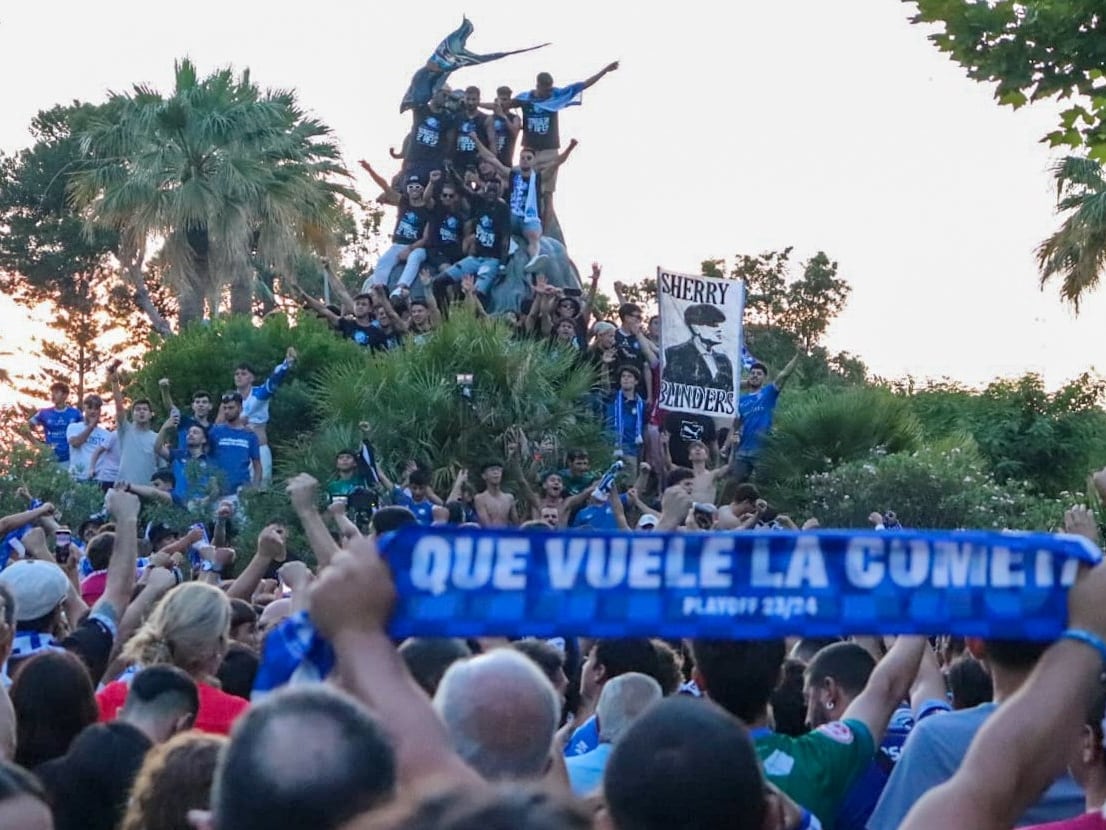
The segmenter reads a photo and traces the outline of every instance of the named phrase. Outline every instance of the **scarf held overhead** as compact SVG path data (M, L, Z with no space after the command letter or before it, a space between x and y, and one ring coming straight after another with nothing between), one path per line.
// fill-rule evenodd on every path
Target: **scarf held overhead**
M1101 555L1088 541L1072 536L972 531L873 531L654 533L476 530L411 526L381 539L381 552L394 572L400 600L391 630L393 636L548 636L557 635L753 638L799 635L938 633L1039 640L1057 637L1066 622L1066 595L1081 563L1095 563Z

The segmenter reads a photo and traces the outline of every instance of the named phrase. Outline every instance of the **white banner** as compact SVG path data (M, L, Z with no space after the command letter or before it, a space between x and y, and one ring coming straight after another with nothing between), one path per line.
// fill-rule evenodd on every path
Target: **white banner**
M661 325L661 354L662 366L660 406L669 411L698 413L710 416L733 416L739 395L744 285L739 281L675 273L658 267L657 281L659 310Z

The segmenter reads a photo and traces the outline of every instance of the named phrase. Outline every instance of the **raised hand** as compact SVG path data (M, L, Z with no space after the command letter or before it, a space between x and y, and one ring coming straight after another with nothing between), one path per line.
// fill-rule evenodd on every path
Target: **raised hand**
M297 512L310 511L315 511L318 498L318 481L308 473L300 473L291 479L285 487L294 508Z
M392 614L396 599L395 585L390 571L377 552L375 541L370 536L351 539L348 548L336 554L331 563L316 580L311 589L309 611L312 621L324 637L333 642L342 634L353 633L369 634L383 632Z

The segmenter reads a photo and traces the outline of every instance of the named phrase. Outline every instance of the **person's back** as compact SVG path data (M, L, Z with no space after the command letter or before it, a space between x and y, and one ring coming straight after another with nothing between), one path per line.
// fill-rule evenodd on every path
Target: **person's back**
M77 736L66 755L39 766L36 772L47 791L57 830L115 830L125 810L131 786L152 743L138 728L122 721L108 724L92 724Z
M950 779L959 767L974 737L997 708L997 703L986 703L975 707L929 718L917 724L905 742L901 756L868 823L868 830L891 830L898 827L915 802L928 791ZM1068 775L1056 781L1022 818L1021 825L1055 821L1077 815L1083 808L1083 792Z

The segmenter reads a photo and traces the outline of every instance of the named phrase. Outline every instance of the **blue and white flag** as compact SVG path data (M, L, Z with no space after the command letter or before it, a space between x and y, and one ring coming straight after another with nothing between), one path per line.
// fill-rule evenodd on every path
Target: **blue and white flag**
M478 530L410 527L381 538L381 553L392 567L400 599L390 632L396 637L550 636L767 638L788 635L894 634L915 633L1048 640L1065 629L1067 588L1074 582L1080 564L1098 562L1099 550L1081 537L1024 533L888 531L650 533Z

